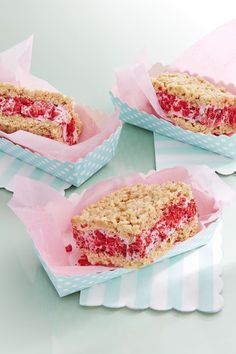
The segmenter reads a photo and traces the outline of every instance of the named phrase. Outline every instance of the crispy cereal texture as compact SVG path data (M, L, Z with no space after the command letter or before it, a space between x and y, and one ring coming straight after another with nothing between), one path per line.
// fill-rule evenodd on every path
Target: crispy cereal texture
M99 264L108 265L113 264L114 266L128 268L139 268L151 263L152 263L159 258L164 255L173 247L175 242L180 241L184 241L193 236L200 230L199 225L198 218L196 215L191 221L182 228L178 230L163 242L162 243L158 243L156 247L152 250L150 254L143 258L137 258L133 260L126 259L125 257L117 256L110 256L106 254L101 253L96 254L91 252L86 249L81 249L81 255L86 255L89 262L93 265Z
M40 90L31 90L24 88L15 86L11 84L7 84L0 82L0 96L9 97L9 96L14 97L22 97L29 98L33 100L44 100L48 102L51 102L58 105L59 104L63 105L69 112L73 113L74 107L73 108L73 103L70 97L64 95L58 92L52 92Z
M152 79L152 83L155 90L157 93L160 89L165 90L169 93L191 102L197 105L213 105L221 108L227 106L233 105L234 107L236 104L236 96L228 92L223 88L218 87L206 80L198 76L192 76L186 73L170 73L166 72L161 74L157 77Z
M201 122L191 122L190 120L175 116L171 115L168 115L172 122L176 124L178 126L190 131L195 132L206 134L222 135L225 134L227 135L232 134L236 132L236 124L229 125L225 124L221 124L220 126L215 127L214 125L210 126L205 125L200 123Z
M192 197L191 187L184 183L169 182L158 185L148 185L138 184L124 187L104 197L94 204L91 205L84 209L81 214L72 218L72 225L76 227L79 230L101 229L114 232L125 237L129 237L131 235L139 235L142 230L148 229L154 225L162 215L162 208L172 202L178 203L179 200L184 197L189 201Z

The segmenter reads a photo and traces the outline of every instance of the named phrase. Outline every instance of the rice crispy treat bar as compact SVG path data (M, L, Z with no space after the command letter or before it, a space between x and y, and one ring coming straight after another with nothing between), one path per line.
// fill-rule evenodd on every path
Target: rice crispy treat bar
M183 183L168 182L160 185L144 185L140 184L128 186L120 189L104 197L94 204L87 207L79 215L72 217L73 236L79 249L78 264L83 265L101 265L130 268L138 268L153 262L158 258L165 254L178 241L183 241L196 234L199 230L198 214L195 200L194 200L190 186Z
M82 128L82 124L76 112L75 112L72 100L68 97L61 94L38 90L30 90L18 87L10 84L0 83L0 130L6 133L13 133L19 130L25 131L55 140L70 145L78 143L79 138Z
M200 132L206 134L223 135L221 134L229 135L236 132L236 96L228 92L224 88L220 88L200 77L196 76L192 76L186 73L170 73L166 72L161 74L156 78L152 78L152 83L155 90L160 105L166 114L168 119L178 126L194 132Z

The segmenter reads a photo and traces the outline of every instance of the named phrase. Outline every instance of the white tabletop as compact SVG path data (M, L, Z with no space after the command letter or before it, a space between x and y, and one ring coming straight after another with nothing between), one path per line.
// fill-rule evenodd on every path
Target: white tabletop
M78 353L87 354L155 353L208 354L235 353L236 281L236 262L235 255L236 243L234 222L236 210L236 205L225 211L223 228L224 248L223 270L225 307L220 313L212 315L197 313L185 314L174 311L158 312L150 310L136 311L125 309L113 310L100 307L92 308L79 307L78 293L64 298L59 298L37 258L34 252L25 228L7 206L11 193L0 189L0 232L1 240L0 257L1 261L0 274L1 287L0 296L0 352L5 354L70 354ZM169 63L189 45L215 27L231 19L235 13L236 7L235 2L227 1L217 3L212 1L143 1L112 0L28 1L0 0L0 50L6 49L34 33L34 42L32 68L34 74L47 80L58 89L83 103L102 109L108 112L112 110L108 92L114 81L114 68L132 62L145 47L149 50L151 60ZM81 187L82 189L106 176L134 171L147 171L155 167L152 133L126 125L123 131L116 156L111 163ZM236 179L234 174L223 179L236 190ZM142 141L142 147L137 143Z

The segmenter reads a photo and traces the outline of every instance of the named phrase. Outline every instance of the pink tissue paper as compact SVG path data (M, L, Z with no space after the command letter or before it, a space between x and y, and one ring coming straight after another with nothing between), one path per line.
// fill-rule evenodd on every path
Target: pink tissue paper
M201 39L187 50L168 66L164 66L159 63L148 67L146 57L140 57L138 62L127 67L121 68L116 71L116 87L112 90L113 94L131 107L150 114L166 119L166 115L161 108L156 97L150 78L155 76L164 71L172 71L187 72L192 75L199 75L204 77L208 80L221 87L225 87L231 93L236 94L236 49L233 44L236 39L236 19L216 29Z

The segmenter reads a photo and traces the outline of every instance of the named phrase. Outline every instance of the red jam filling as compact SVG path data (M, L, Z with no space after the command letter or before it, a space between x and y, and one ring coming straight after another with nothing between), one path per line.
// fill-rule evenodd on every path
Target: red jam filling
M65 142L71 145L78 143L78 134L76 130L75 120L72 118L68 124L66 126L66 137Z
M59 112L57 112L55 105L49 102L42 100L33 101L32 99L21 97L0 97L0 112L7 116L18 115L24 117L39 118L44 117L47 119L54 120L56 116L58 116Z
M213 126L217 127L223 124L226 125L232 125L236 123L236 106L230 106L222 108L218 108L212 105L200 106L193 105L192 103L183 100L178 97L168 93L165 91L161 90L156 93L159 103L161 107L167 114L174 115L187 119L193 122L197 121L198 122L209 127Z
M0 113L9 116L18 115L24 118L33 118L41 121L48 120L54 121L61 125L63 141L70 145L74 144L78 142L78 136L76 131L75 122L74 118L70 116L63 106L58 106L50 102L43 100L33 100L29 98L19 97L0 97Z
M186 199L182 198L177 204L172 204L164 208L162 217L158 221L151 229L143 231L141 235L134 237L133 242L129 243L125 238L120 238L119 235L109 235L100 230L88 231L80 231L75 228L73 230L73 235L77 244L80 249L86 249L94 253L103 253L112 256L121 256L133 259L136 257L142 258L146 256L149 251L157 242L161 243L170 236L170 231L174 232L176 230L181 228L180 222L187 223L196 215L197 212L195 200L191 198L186 207ZM81 258L82 263L86 263L87 261L85 256ZM78 263L82 265L81 262Z
M69 243L66 247L65 245L65 249L67 253L73 252L72 251L72 245L70 244Z

